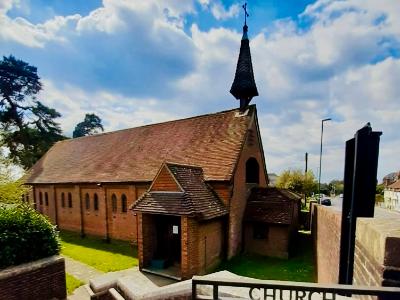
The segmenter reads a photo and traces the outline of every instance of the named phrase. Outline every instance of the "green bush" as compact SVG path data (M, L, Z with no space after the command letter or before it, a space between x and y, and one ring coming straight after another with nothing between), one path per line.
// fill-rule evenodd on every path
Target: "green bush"
M0 269L10 266L28 262L54 255L59 253L60 246L59 245L58 233L55 228L48 219L27 205L0 205Z

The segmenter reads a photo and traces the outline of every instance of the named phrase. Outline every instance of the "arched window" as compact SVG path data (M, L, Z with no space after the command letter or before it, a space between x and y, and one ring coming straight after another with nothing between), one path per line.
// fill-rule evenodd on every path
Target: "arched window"
M68 196L68 207L71 208L72 208L72 195L69 191Z
M61 194L61 206L64 207L65 207L65 195L63 191Z
M94 197L94 210L96 210L97 212L98 208L98 196L95 192Z
M44 195L45 195L45 205L48 206L49 204L48 194L46 191Z
M259 165L256 159L252 157L248 159L246 163L246 183L259 183Z
M111 201L112 199L112 212L115 213L117 212L117 198L115 194L112 194Z
M43 197L42 192L39 192L39 204L42 205L43 203Z
M90 197L88 193L86 193L85 198L85 202L86 210L89 210L90 208Z
M122 194L121 199L121 211L124 213L128 212L127 211L127 198L125 194Z
M26 195L26 202L29 203L29 199L30 201L29 196L29 195Z

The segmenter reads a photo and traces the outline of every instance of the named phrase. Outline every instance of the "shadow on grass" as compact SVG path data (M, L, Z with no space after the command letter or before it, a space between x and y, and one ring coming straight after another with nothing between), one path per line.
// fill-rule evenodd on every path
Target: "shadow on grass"
M288 260L284 259L261 256L262 255L246 254L238 255L232 259L221 264L218 270L227 270L236 274L249 277L261 279L306 282L315 282L314 273L314 269L312 240L310 234L300 232L293 242L295 246L292 250L292 255Z
M75 232L66 231L62 230L64 231L60 231L60 237L62 241L72 244L85 247L114 253L133 257L137 257L137 247L133 245L126 241L112 240L109 242L99 237L89 236L85 236L84 238L80 237L80 234Z

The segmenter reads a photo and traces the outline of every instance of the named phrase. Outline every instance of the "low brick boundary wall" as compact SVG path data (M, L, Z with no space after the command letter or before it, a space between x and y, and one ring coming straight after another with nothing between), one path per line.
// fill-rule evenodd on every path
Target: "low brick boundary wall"
M15 266L0 270L0 299L15 300L21 300L38 299L42 300L51 299L67 299L66 286L65 265L64 258L57 256L53 256L32 262Z
M375 208L375 218L357 218L356 240L353 284L367 286L385 286L400 287L400 213L387 211L379 208ZM312 228L314 241L315 259L318 283L338 283L339 259L341 216L341 211L336 208L317 205L313 205L312 212ZM372 297L365 297L362 299L375 299Z
M338 283L340 248L341 222L341 211L339 211L329 207L318 205L313 205L311 210L312 218L312 233L314 248L314 260L316 267L316 277L318 283Z

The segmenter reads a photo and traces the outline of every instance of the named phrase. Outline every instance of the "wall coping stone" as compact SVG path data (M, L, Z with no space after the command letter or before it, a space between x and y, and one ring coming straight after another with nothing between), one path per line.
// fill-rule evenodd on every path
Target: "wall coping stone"
M53 264L60 262L64 263L64 258L58 255L54 255L49 257L30 262L14 266L11 266L4 269L0 270L0 280L2 280L19 275L25 273L46 267Z

